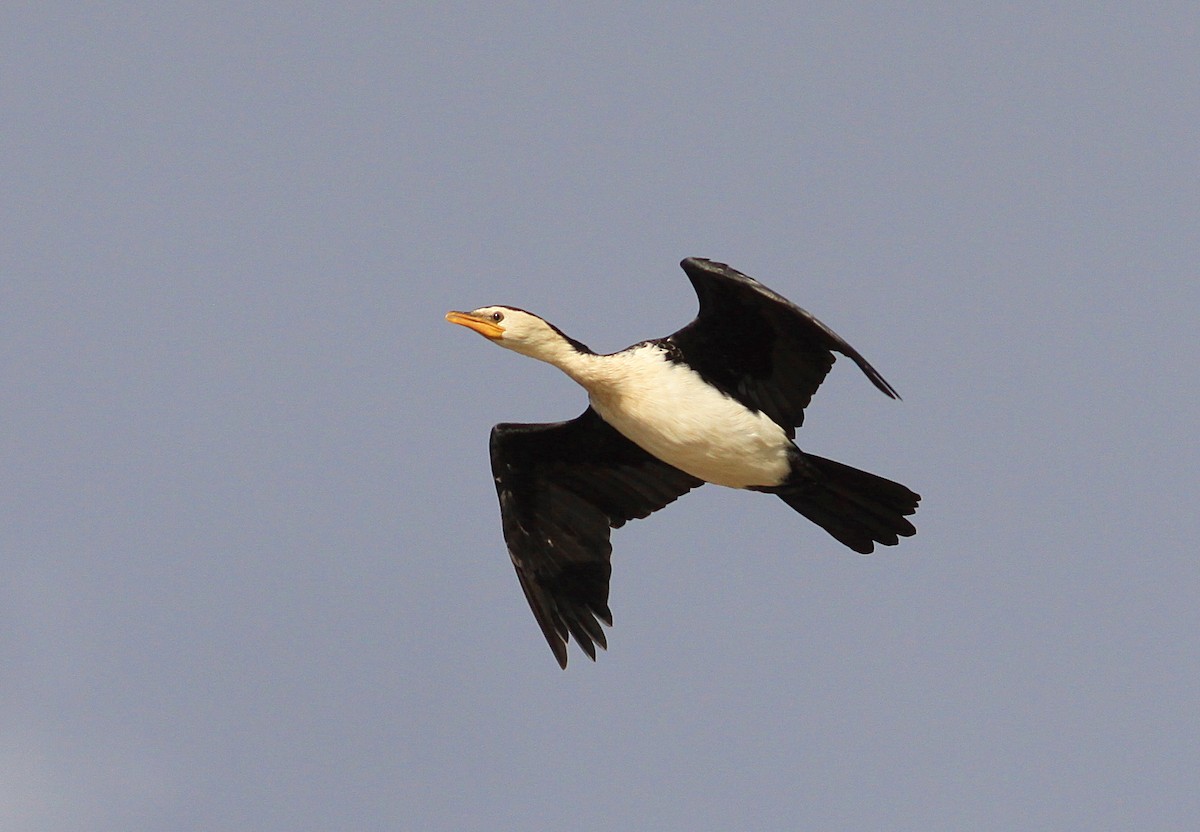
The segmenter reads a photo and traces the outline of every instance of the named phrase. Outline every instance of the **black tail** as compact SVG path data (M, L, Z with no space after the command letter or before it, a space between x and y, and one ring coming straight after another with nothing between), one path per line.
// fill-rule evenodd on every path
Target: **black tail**
M916 511L920 496L901 484L834 461L801 452L795 461L788 481L782 485L758 490L776 494L791 507L824 529L837 540L853 550L865 554L873 552L874 544L897 545L899 537L913 536L916 530L907 517Z

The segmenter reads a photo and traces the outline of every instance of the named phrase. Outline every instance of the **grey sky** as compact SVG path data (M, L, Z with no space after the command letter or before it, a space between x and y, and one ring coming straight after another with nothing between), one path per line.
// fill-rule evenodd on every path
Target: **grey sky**
M1197 399L1200 211L1200 14L1193 4L839 6L837 10L681 4L629 7L468 4L407 8L39 3L0 12L0 378L0 511L0 826L6 830L653 829L1196 829L1200 823L1200 653ZM861 351L905 397L892 403L842 360L809 409L801 447L902 481L923 494L916 537L866 559L847 551L777 501L709 486L615 535L610 652L559 671L528 611L504 549L485 446L493 422L568 419L584 407L583 393L553 369L501 351L442 321L444 310L504 302L532 309L599 351L668 333L692 318L696 300L677 262L687 254L727 261L817 314Z

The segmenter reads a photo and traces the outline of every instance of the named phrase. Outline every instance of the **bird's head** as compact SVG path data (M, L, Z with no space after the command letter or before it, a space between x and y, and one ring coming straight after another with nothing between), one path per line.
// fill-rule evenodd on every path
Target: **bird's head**
M498 345L529 356L545 360L568 344L575 344L556 328L536 315L517 308L505 306L486 306L469 312L451 311L444 316L447 321L473 330Z

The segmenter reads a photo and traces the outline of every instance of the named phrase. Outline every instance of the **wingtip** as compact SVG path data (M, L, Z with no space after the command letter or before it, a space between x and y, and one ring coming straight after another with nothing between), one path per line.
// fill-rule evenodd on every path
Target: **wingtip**
M902 398L895 388L881 376L876 373L876 377L872 379L878 389L890 398L897 401L902 401Z
M569 650L569 644L572 636L585 656L595 662L597 661L597 648L607 651L608 647L607 639L602 630L597 629L593 632L580 632L570 631L570 635L566 638L556 638L552 641L547 635L547 641L561 669L565 670L568 664ZM596 611L595 615L607 626L612 626L612 614L605 606L602 611Z

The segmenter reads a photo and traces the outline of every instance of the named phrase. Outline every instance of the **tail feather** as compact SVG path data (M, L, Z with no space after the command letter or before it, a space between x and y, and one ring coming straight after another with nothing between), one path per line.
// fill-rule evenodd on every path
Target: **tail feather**
M903 485L873 474L821 457L802 453L794 463L789 480L782 485L762 490L777 494L789 506L824 529L837 540L853 550L865 554L872 553L875 544L896 545L901 537L914 536L916 529L907 517L916 511L920 496Z

